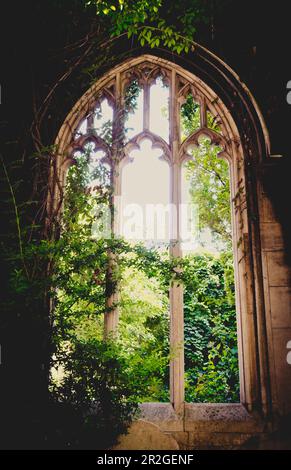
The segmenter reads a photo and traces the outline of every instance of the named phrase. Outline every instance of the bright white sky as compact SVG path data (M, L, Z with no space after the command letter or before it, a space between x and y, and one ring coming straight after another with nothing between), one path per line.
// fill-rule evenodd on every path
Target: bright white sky
M167 216L165 222L166 226L160 228L160 237L157 237L157 220L149 218L151 209L150 205L161 205L164 207L170 203L169 184L169 167L168 163L158 158L162 153L160 149L152 149L152 144L148 139L141 142L141 149L132 152L131 156L135 160L123 167L122 178L122 200L123 208L126 208L125 216L123 220L124 229L122 232L126 238L136 238L133 234L135 230L137 239L147 239L155 234L154 238L162 238L167 241L169 233L169 221ZM128 219L130 218L135 221L136 228Z
M140 150L133 151L130 156L135 160L125 166L122 173L122 205L125 215L121 221L122 227L121 231L125 238L144 240L151 238L157 239L162 238L164 242L168 242L169 238L169 218L166 213L164 221L161 220L157 221L157 217L153 217L153 206L160 205L166 206L170 203L169 184L169 167L167 163L159 158L162 154L161 150L152 148L151 142L147 139L142 142ZM169 92L169 88L163 87L161 79L157 79L156 83L151 86L150 95L150 130L168 142L169 136L169 123L167 115ZM134 112L129 114L127 121L125 125L131 128L127 134L129 139L143 130L143 91L140 92L137 103L137 108Z

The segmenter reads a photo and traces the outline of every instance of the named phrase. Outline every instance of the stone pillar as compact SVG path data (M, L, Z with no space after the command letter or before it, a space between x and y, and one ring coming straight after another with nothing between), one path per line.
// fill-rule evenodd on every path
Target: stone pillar
M113 149L111 159L111 177L113 192L110 203L111 217L111 236L114 237L119 234L120 222L120 204L121 187L120 172L121 150L121 136L123 131L122 128L123 123L122 118L123 101L122 100L122 86L120 73L117 73L116 78L115 97L115 101L113 121ZM119 297L118 286L116 283L115 273L117 262L114 253L108 249L108 265L106 287L110 294L106 293L106 310L104 316L104 337L116 336L117 332L119 317L118 305ZM113 286L115 291L111 293Z
M183 303L183 287L178 281L174 280L170 288L170 340L171 350L170 373L170 398L176 412L183 413L184 403L184 326ZM180 213L181 191L181 163L179 160L179 146L178 105L176 96L176 72L172 70L172 77L170 115L171 129L170 127L172 146L172 161L171 170L170 193L172 209L171 226L171 242L170 255L173 257L181 257L180 234Z

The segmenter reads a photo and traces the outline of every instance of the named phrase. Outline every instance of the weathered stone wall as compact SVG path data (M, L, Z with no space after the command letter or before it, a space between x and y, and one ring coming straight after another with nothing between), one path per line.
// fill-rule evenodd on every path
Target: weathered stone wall
M269 357L269 367L273 409L273 413L286 417L291 411L291 365L287 360L288 352L291 348L289 343L291 339L291 270L287 255L286 238L284 231L286 221L281 220L280 211L276 212L277 206L263 186L259 186L260 225L264 287ZM265 171L269 173L269 179L277 166L282 164L277 157ZM274 177L274 185L279 184ZM286 197L288 197L288 188L286 188Z

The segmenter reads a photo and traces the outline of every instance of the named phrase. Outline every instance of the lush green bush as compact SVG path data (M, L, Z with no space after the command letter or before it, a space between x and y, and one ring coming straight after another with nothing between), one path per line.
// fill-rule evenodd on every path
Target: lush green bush
M60 410L59 417L64 411L70 415L69 425L62 419L57 421L50 438L61 447L104 449L115 443L118 436L126 431L137 409L137 398L136 386L127 372L128 365L125 359L120 353L120 349L114 341L105 341L93 339L80 340L64 343L53 358L53 365L51 387L51 395Z
M183 276L185 288L184 298L185 334L186 401L203 402L234 402L239 400L238 360L237 347L236 312L234 298L233 264L232 253L225 253L219 257L211 255L190 255L185 259Z
M138 398L140 402L149 401L169 401L169 305L167 292L162 288L160 278L150 277L144 272L130 266L125 272L120 287L121 298L119 306L120 310L119 333L117 341L128 363L128 372L133 383L139 384L140 388Z

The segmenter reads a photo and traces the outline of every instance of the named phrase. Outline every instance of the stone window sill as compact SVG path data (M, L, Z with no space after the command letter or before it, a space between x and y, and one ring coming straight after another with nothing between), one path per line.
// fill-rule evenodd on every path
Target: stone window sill
M191 431L200 432L224 432L245 433L262 432L264 427L264 423L257 413L247 411L244 405L239 403L229 404L219 404L205 403L197 404L185 403L184 408L184 412L178 415L170 403L144 403L140 405L141 414L140 418L144 420L158 425L162 431L167 432Z

